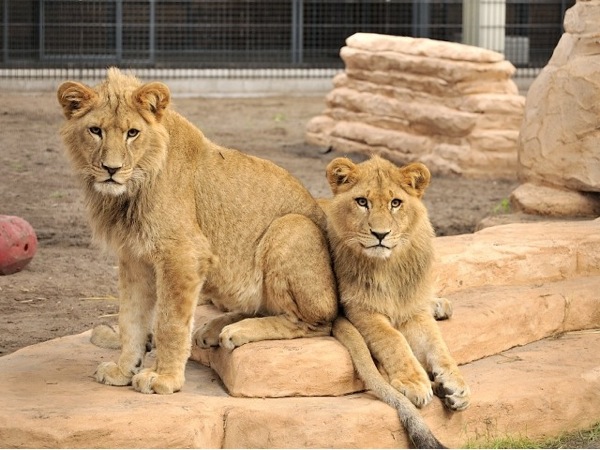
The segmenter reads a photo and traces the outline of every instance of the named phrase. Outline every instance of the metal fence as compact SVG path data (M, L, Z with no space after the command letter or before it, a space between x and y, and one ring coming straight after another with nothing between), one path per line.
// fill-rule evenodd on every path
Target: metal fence
M463 30L463 0L432 1L428 0L117 0L0 0L0 69L29 69L102 68L112 64L127 67L153 69L177 68L182 69L333 69L343 67L338 52L346 37L356 32L371 32L429 38L461 42ZM506 2L505 55L518 67L536 69L545 65L561 35L564 12L576 0L501 0ZM24 75L24 71L2 70L0 76L16 72Z

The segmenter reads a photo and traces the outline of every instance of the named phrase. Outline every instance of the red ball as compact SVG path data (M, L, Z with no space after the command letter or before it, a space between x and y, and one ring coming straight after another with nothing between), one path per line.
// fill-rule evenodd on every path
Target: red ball
M7 275L12 274L21 270L29 263L36 253L37 245L37 238L34 230L28 222L20 217L12 216L0 215L0 275Z

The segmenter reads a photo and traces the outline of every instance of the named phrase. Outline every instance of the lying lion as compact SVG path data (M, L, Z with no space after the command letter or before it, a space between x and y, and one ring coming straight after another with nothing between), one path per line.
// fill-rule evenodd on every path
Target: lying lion
M469 405L470 391L442 338L434 317L442 318L451 314L449 303L444 299L435 300L432 293L433 231L421 198L430 180L430 174L425 165L416 163L400 168L378 156L356 165L347 158L336 158L327 166L327 177L334 195L333 199L320 201L328 216L328 238L331 245L341 304L345 318L340 316L334 323L332 334L348 348L357 371L367 387L397 410L412 442L418 447L441 447L408 400L419 408L432 400L434 393L441 397L446 407L452 410L463 410ZM380 364L377 371L373 358Z
M200 296L208 298L226 313L197 332L195 339L203 345L220 345L230 349L253 341L329 335L332 323L337 314L337 296L328 248L324 234L326 220L323 212L305 188L287 172L271 163L212 143L188 121L170 108L170 93L165 85L157 82L146 84L113 68L104 82L93 88L70 80L59 87L57 94L67 120L62 129L66 150L81 184L94 237L116 252L119 260L119 323L121 351L118 361L101 363L95 375L97 381L111 385L133 385L139 392L168 394L180 390L184 383L184 369L190 352L194 310ZM148 340L152 334L156 351L156 361L151 368L142 368Z

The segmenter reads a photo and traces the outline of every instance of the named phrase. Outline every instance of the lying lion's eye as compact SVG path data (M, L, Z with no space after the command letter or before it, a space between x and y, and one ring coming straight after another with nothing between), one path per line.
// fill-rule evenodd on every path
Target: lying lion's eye
M101 128L97 127L90 127L89 129L90 133L91 133L100 137L102 136L102 132Z
M355 200L358 205L358 206L363 207L368 207L368 201L367 199L363 197L358 197L360 198L356 198Z
M395 198L391 200L390 204L392 208L397 208L401 206L402 202L402 200Z
M135 129L129 129L127 133L127 137L130 138L136 137L139 133L139 130Z

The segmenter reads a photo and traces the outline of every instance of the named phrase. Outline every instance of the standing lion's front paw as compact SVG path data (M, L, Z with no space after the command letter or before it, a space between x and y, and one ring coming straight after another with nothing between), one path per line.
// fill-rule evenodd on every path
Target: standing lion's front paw
M132 384L134 389L142 393L149 394L155 393L160 394L171 394L180 390L182 387L185 381L183 376L169 375L162 375L151 369L144 369L132 378Z
M460 374L448 374L444 373L438 374L434 374L433 389L436 396L440 397L447 408L456 411L461 411L467 408L470 403L470 390Z
M131 373L125 374L115 362L103 362L98 366L94 375L96 380L97 381L104 384L118 386L126 386L131 384L132 377Z

